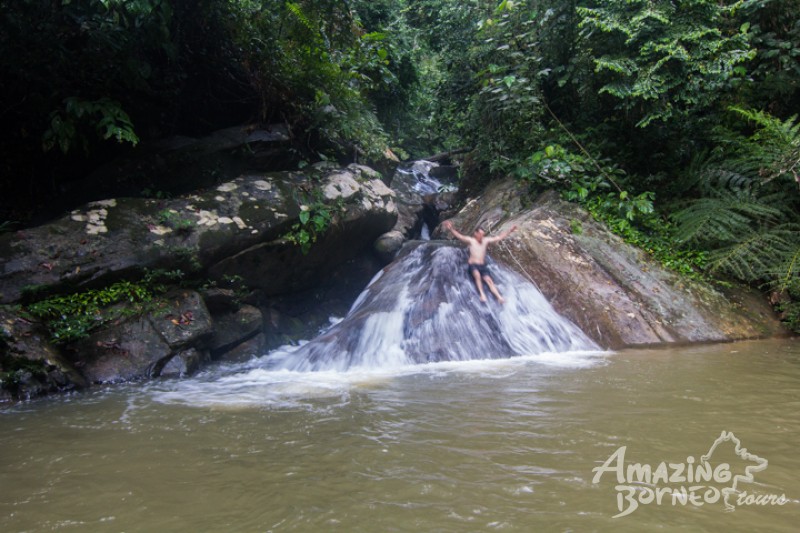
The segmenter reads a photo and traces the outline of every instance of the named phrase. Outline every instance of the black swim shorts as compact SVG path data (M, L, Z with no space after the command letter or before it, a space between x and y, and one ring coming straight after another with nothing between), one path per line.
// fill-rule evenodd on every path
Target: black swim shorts
M470 276L474 276L474 271L478 271L480 273L481 277L486 276L490 276L491 274L487 265L485 264L468 264L468 268Z

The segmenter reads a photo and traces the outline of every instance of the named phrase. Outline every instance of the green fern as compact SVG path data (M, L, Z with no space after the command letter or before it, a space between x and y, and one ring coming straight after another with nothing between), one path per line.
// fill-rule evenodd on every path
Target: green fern
M740 166L747 169L751 172L757 171L761 180L767 182L774 179L786 177L798 183L798 166L800 166L800 123L795 115L784 121L778 119L764 112L749 110L733 106L731 110L755 125L757 129L753 135L738 146L738 161Z
M715 249L708 255L708 270L713 273L730 275L742 281L758 283L765 282L770 286L780 288L783 278L774 275L783 270L779 265L786 264L787 258L795 255L799 248L797 227L793 231L783 227L778 227L769 227L748 232L729 245Z
M765 277L771 281L771 286L781 291L785 290L792 283L792 279L800 279L800 223L792 222L771 228L771 250L773 254L773 261L765 268Z
M295 17L306 29L313 34L317 34L317 28L315 26L304 12L302 8L299 4L292 2L286 2L286 7Z
M701 163L693 165L689 179L699 197L672 213L678 239L708 252L708 270L713 273L730 276L743 281L763 285L773 290L783 291L795 282L800 274L800 219L797 214L800 203L797 168L800 164L800 127L795 116L783 121L764 112L734 107L730 110L756 128L747 135L724 127L715 131L718 148Z
M753 123L760 128L752 138L761 140L766 139L773 138L781 141L785 144L797 146L797 144L800 140L800 123L797 122L797 114L784 121L782 121L765 112L757 110L749 110L737 106L733 106L728 109Z
M712 246L716 244L726 244L740 240L741 236L750 232L755 221L762 225L778 219L782 216L782 211L776 207L766 204L751 196L722 190L716 192L714 196L702 198L692 201L688 206L672 215L673 220L677 225L677 235L680 241L698 244L702 246Z

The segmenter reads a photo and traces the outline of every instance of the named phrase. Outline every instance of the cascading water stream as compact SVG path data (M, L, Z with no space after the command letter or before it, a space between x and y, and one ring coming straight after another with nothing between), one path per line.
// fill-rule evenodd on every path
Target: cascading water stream
M466 250L439 242L413 243L408 250L376 276L354 304L346 317L316 338L298 348L280 349L269 356L269 368L299 371L312 371L387 368L430 362L507 358L514 356L556 352L598 350L597 346L573 324L557 313L533 284L500 264L490 263L493 277L505 299L505 305L494 301L480 302L476 289L466 270Z
M436 194L444 191L453 191L457 189L456 185L442 183L441 181L430 174L432 169L440 166L436 163L423 160L418 160L409 165L403 166L397 169L397 173L413 176L413 180L409 182L413 184L409 189L418 195L425 195Z

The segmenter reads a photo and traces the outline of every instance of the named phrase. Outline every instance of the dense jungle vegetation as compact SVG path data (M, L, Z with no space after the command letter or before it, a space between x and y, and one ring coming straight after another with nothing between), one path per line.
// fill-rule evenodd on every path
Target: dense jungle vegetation
M462 173L462 188L469 193L492 179L514 176L533 194L550 187L586 207L625 237L680 271L749 283L771 293L789 322L800 325L800 209L800 122L800 0L114 0L0 0L0 168L2 172L0 226L5 232L62 212L67 191L89 171L150 141L174 135L199 136L219 128L243 124L283 124L291 137L284 156L273 161L274 169L295 168L322 159L376 162L390 149L403 159L445 150L470 148Z

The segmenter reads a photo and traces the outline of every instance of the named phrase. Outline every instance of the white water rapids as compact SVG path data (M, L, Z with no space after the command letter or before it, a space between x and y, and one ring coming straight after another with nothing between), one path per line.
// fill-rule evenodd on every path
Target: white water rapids
M412 243L410 249L376 275L354 304L348 314L314 339L299 346L285 346L244 364L223 366L208 370L196 378L153 387L157 401L234 407L250 405L294 405L316 397L346 397L353 386L362 387L413 373L462 371L494 374L508 371L509 366L530 363L569 368L593 366L607 356L572 323L557 313L533 284L500 264L490 263L492 275L506 302L500 305L487 291L489 302L481 302L466 267L466 250L439 242Z
M336 370L345 371L355 368L388 368L430 362L506 358L516 356L558 352L596 350L597 346L574 325L556 312L534 285L500 264L491 264L492 276L507 302L501 305L489 295L489 302L480 302L475 284L467 273L465 249L436 243L422 243L380 272L356 301L346 318L312 341L300 347L280 350L269 356L269 368L302 371Z

